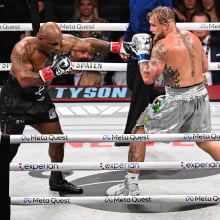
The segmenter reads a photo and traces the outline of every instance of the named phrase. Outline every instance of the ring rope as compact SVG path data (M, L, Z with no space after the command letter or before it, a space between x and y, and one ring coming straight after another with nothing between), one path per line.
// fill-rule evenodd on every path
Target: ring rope
M57 23L62 31L126 31L128 24L129 23ZM177 23L177 27L183 30L203 30L216 31L220 30L220 23L216 22L212 23L210 22L202 23L189 22L185 23ZM31 31L33 30L32 25L31 23L0 23L0 31ZM43 23L39 24L42 25Z
M110 205L122 203L123 204L140 204L159 203L163 202L174 203L200 204L216 204L220 203L220 195L187 195L156 195L134 196L94 196L72 197L33 197L29 196L25 197L11 197L11 205L58 205L79 204L106 204Z
M1 141L4 136L10 136L10 143L52 143L83 142L138 142L193 142L216 141L220 141L220 133L170 133L168 134L33 134L11 135L1 135Z
M67 162L63 163L59 162L47 163L32 162L28 162L10 163L10 171L47 171L70 170L129 170L182 170L186 170L209 169L220 169L220 161L167 161L165 162Z
M127 71L127 63L111 63L93 62L72 62L72 66L74 70L80 70L97 71ZM219 71L220 69L220 62L210 62L209 65L209 70L215 70ZM0 63L0 71L9 71L11 67L11 63Z

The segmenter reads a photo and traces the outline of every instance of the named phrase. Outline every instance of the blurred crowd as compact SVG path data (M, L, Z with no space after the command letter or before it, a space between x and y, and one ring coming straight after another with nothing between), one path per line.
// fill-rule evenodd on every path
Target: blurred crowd
M0 23L33 23L33 32L0 31L0 63L10 63L10 55L14 44L27 35L35 35L36 31L40 22L53 21L61 23L67 22L104 23L128 23L130 18L129 9L129 0L56 0L0 0ZM214 0L173 0L173 9L175 13L177 22L220 22L220 1ZM220 36L219 31L194 31L204 45L204 49L208 55L209 62L220 62ZM96 78L93 84L102 85L126 85L126 72L115 72L111 71L107 72L87 71L76 71L75 75L80 76L86 74ZM82 38L87 37L93 37L109 41L120 41L123 37L124 32L120 31L71 31L66 33L72 34ZM79 62L115 62L119 63L124 62L118 54L94 54L84 60L79 60ZM212 71L216 73L207 72L206 75L208 85L220 84L220 79L218 71ZM71 84L76 85L76 80L71 80L72 75L67 78L56 78L52 84ZM8 71L0 71L0 84L4 84L8 76ZM216 77L211 77L212 73Z

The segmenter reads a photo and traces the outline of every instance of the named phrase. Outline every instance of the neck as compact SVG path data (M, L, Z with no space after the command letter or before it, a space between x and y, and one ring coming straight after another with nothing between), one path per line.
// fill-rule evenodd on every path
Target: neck
M80 20L83 22L91 22L93 19L93 15L87 16L85 16L81 15Z
M169 27L166 32L166 35L170 33L179 33L179 30L174 23L171 23L170 22Z
M209 9L205 9L204 7L204 11L207 13L213 12L214 14L215 10L215 5L212 5L214 6Z
M211 21L214 22L218 22L218 18L217 17L214 9L210 9L212 10L207 11L209 10L205 11L205 12L209 14L211 18Z

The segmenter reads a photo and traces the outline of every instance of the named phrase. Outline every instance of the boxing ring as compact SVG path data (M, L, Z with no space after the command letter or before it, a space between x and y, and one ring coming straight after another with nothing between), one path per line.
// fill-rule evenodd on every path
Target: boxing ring
M192 142L209 140L220 141L220 133L216 132L209 134L192 133L180 134L164 134L130 135L121 134L126 121L127 112L118 113L113 119L122 121L118 129L120 133L113 133L103 130L97 134L92 132L80 134L73 134L64 126L65 135L40 135L28 127L23 135L1 135L0 143L22 143L21 150L9 167L10 171L10 191L12 215L12 220L29 220L31 215L31 219L50 219L57 220L62 218L61 214L54 214L58 211L65 213L63 219L93 219L97 220L119 218L125 219L139 217L139 219L177 219L187 219L183 211L188 211L196 219L206 216L213 220L220 218L220 194L217 186L220 181L220 161L214 161L200 149L196 148ZM83 181L82 187L88 187L85 180L99 176L101 180L109 178L113 179L111 186L123 181L124 173L129 169L137 169L145 171L153 179L141 178L140 182L146 183L150 191L145 190L144 184L141 189L141 196L105 196L104 190L95 195L97 189L91 192L96 183L91 183L90 187L83 196L69 195L45 191L48 186L48 177L47 172L53 170L61 170L69 174L68 178L72 177L76 183ZM131 142L149 142L149 162L126 162L128 147L114 148L114 142L124 142L125 140ZM89 30L118 31L125 30L127 24L89 24L85 25L68 23L58 23L62 30ZM77 70L126 71L126 63L93 63L93 64L74 62L73 67ZM65 154L63 163L57 163L43 162L48 160L44 145L55 141L65 143ZM214 23L207 24L201 23L192 23L186 24L182 23L177 25L182 29L201 30L199 29L219 30L220 26ZM31 24L0 24L0 31L17 31L32 30ZM67 120L73 120L71 125L75 127L72 115L64 116L60 110L61 126ZM220 63L209 63L209 70L220 70ZM10 63L0 63L0 71L10 70ZM104 114L102 118L103 122L112 126ZM27 178L28 184L20 179L19 174ZM85 131L90 124L89 120L83 124ZM172 178L166 176L169 172L175 177L173 186ZM32 184L42 192L39 192L28 185ZM74 206L74 210L67 210L67 205ZM101 113L101 104L90 104L98 107ZM220 120L220 115L215 112L215 119ZM56 102L57 108L65 106ZM110 183L106 183L104 189L108 188ZM201 183L200 187L196 187L197 182ZM32 192L26 194L23 189ZM183 177L191 174L184 181ZM160 177L163 184L159 186ZM163 152L160 156L156 156L159 152ZM184 156L188 160L183 160L181 156ZM211 186L209 190L205 190L207 186ZM151 142L158 146L152 147ZM177 207L173 212L171 207ZM173 144L178 142L180 146ZM75 156L75 150L79 155ZM182 185L179 180L185 182ZM111 154L106 155L109 150ZM196 173L194 178L192 172ZM83 142L83 145L76 145ZM167 149L172 152L167 153ZM94 158L91 158L94 152ZM192 187L191 191L188 185Z
M220 161L177 161L155 162L115 162L111 161L109 162L85 162L41 163L21 162L17 164L13 163L10 164L10 171L56 171L60 170L64 171L73 170L126 170L130 169L143 170L181 170L216 169L220 169ZM210 194L194 195L189 194L183 195L151 195L139 196L93 196L77 197L78 196L71 197L32 197L28 196L22 197L11 197L11 205L37 205L78 204L115 204L119 203L126 204L140 204L164 202L175 203L207 204L216 204L220 203L220 195L208 195ZM133 134L135 135L105 134L91 134L73 135L69 134L59 135L30 135L26 134L22 135L2 135L1 139L10 139L10 143L33 143L74 142L111 142L116 140L120 142L125 140L131 142L141 142L144 140L149 142L178 141L207 141L211 140L218 141L220 140L220 133L187 133L185 134L153 134L141 135Z

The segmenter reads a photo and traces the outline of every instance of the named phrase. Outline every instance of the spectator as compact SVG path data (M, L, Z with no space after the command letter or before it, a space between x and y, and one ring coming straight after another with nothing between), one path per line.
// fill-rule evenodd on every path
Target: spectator
M73 2L76 0L49 0L51 1L52 1L52 5L53 19L54 21L62 23L67 21L71 19L73 10L72 11ZM47 2L48 0L44 1Z
M139 116L144 110L148 103L152 101L154 97L161 93L164 93L164 87L157 88L153 86L155 84L149 85L144 84L139 71L137 60L135 60L126 56L121 55L121 57L127 64L127 85L131 92L131 101L124 131L125 134L130 134L133 128L134 127ZM172 0L140 0L136 1L130 0L129 6L130 8L130 18L128 27L123 37L123 40L130 42L134 34L139 33L150 33L149 27L150 26L145 15L153 9L160 5L164 6L168 6L172 8ZM114 144L117 146L125 146L130 143L124 142L119 142Z
M216 0L202 0L203 6L203 10L210 15L211 19L211 22L220 22L220 2Z
M127 23L129 19L129 0L110 0L112 1L106 0L98 0L99 6L99 11L100 15L104 17L109 21L113 23ZM127 85L126 78L126 71L109 71L105 77L105 81L104 84L107 85ZM123 61L119 55L111 53L109 56L108 60L111 62L118 63L122 63ZM111 39L114 41L120 41L121 37L124 33L124 31L114 31L113 30Z
M220 62L220 36L213 34L213 32L212 31L204 30L200 30L198 31L191 31L196 35L197 35L201 42L202 42L203 48L207 56L209 62ZM208 85L220 85L220 72L218 71L209 71L205 73L206 80ZM205 23L206 22L211 22L211 18L208 13L202 11L198 11L193 14L192 19L193 22Z
M61 77L55 78L54 77L52 84L55 85L64 85L69 84L77 86L78 85L84 86L89 85L91 86L96 85L100 85L101 83L101 73L97 71L87 71L81 70L83 71L74 70L73 69L72 74L67 74L59 76ZM94 55L93 53L77 51L72 51L72 55L71 57L72 61L77 62L90 62L94 59Z
M73 8L73 14L72 19L68 22L72 22L79 23L77 22L90 23L105 23L109 22L105 19L99 16L98 5L97 0L75 0ZM75 36L83 38L92 37L108 41L112 40L111 39L111 32L109 31L72 31L71 34L75 35ZM98 62L106 60L109 54L102 53L104 54L96 54L94 58L94 61L98 61Z
M5 1L2 1L2 3L0 9L0 19L2 23L14 23L16 22L25 23L29 21L29 10L26 5L26 0L18 0L20 1L14 0L9 0ZM14 44L18 42L20 39L21 32L19 31L0 31L0 63L10 63L10 55L13 48ZM0 74L0 84L3 85L7 81L8 77L9 76L8 71L1 71Z
M31 14L33 11L34 9L34 14L33 16L34 18L33 19L38 19L39 17L38 23L37 25L41 25L39 23L42 22L42 23L45 22L44 15L44 11L45 5L43 0L42 1L40 0L34 4L36 4L36 9L31 7L33 7L34 3L31 2L31 0L26 0L27 7L29 10L29 21L27 22L33 22L30 20L32 20ZM34 35L33 30L32 32L30 31L25 31L25 32L21 34L20 39L21 39L26 36ZM35 15L37 17L35 18Z
M79 23L81 22L86 23L105 23L109 22L105 19L100 17L99 15L98 4L97 0L75 0L73 7L73 12L72 19L66 22L70 22ZM111 41L111 32L109 31L72 31L68 32L65 32L75 36L83 38L90 37L92 37L108 41ZM107 62L109 57L109 53L98 53L94 55L94 59L92 61L98 62L102 62L106 61ZM104 84L104 78L107 73L107 72L102 71L104 72L101 72L102 80L101 84Z
M173 3L174 3L174 7L173 10L175 14L176 21L179 22L192 22L192 15L195 11L203 9L202 8L202 4L201 0L174 0Z

